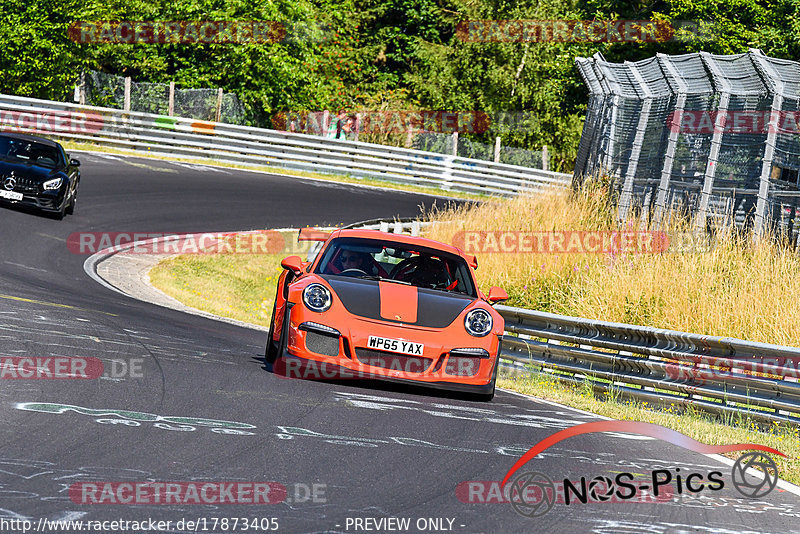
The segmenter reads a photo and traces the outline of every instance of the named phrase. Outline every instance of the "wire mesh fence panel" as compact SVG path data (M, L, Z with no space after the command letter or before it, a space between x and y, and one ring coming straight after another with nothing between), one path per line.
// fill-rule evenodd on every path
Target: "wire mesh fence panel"
M465 137L459 137L457 149L457 154L459 157L484 160L493 161L494 157L494 145L491 145L471 140Z
M501 143L498 162L508 164L539 169L543 169L543 158L542 151L506 146ZM453 134L430 132L421 132L414 135L412 147L419 150L451 155L453 151ZM463 137L458 137L457 155L460 157L490 161L494 161L496 146L479 142Z
M174 99L174 114L178 116L210 121L215 120L218 95L218 91L213 89L176 89Z
M748 53L726 56L699 53L676 56L662 55L635 63L613 64L598 55L577 60L578 69L591 92L575 168L576 184L601 173L609 177L617 194L620 220L640 211L657 222L671 208L687 211L701 227L716 219L731 221L760 233L771 227L796 242L800 225L800 87L800 63L768 57L753 48Z
M541 151L512 147L501 146L500 155L500 163L522 166L540 169L543 167L543 159Z
M443 154L452 154L453 135L440 133L426 132L424 133L418 133L414 135L412 147L419 150Z
M90 105L120 109L124 108L124 78L100 72L91 71L84 74L84 89L86 93L86 103Z
M130 110L132 111L164 115L168 114L169 102L169 85L165 84L149 83L140 83L132 82L130 92Z
M84 74L84 88L86 96L86 103L94 106L124 109L125 103L125 77L92 71ZM191 89L175 88L173 116L203 120L216 121L219 89ZM141 83L132 81L130 85L130 110L140 112L169 115L169 84L161 83ZM246 125L248 120L245 108L235 94L223 93L220 109L220 121L231 124Z

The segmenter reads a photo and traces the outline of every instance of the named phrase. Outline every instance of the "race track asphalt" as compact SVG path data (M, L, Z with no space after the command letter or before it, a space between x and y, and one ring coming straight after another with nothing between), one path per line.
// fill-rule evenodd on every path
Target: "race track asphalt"
M279 532L772 532L800 532L800 497L779 488L759 499L747 499L732 487L730 466L666 442L628 434L592 434L572 438L549 449L525 466L556 481L631 472L644 484L658 468L681 474L723 472L724 489L684 492L664 502L556 503L545 516L524 517L508 503L481 502L496 486L472 484L468 481L499 481L527 448L559 430L598 418L581 412L502 391L488 405L453 395L392 385L284 379L273 374L263 363L265 333L142 303L99 286L82 271L86 256L69 252L65 241L72 232L198 232L340 224L380 217L413 216L445 200L421 194L374 189L267 174L118 156L80 154L83 176L76 213L60 221L5 205L0 211L0 356L61 356L97 358L118 375L89 380L0 379L0 532L12 532L7 520L171 520L170 532L183 532L177 521L205 519L205 532L234 532L232 521L212 530L213 518L278 518ZM79 482L129 482L277 482L287 489L287 498L276 504L84 504L69 488ZM391 517L410 520L407 530L393 530L399 524L372 522Z

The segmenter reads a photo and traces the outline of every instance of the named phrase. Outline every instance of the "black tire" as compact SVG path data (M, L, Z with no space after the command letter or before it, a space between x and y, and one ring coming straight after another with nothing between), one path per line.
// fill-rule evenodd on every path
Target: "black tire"
M265 360L267 364L273 365L277 361L279 354L279 348L273 340L275 323L276 304L273 305L271 324L267 340L265 351ZM281 344L283 340L279 338L279 344Z
M77 199L77 187L73 192L71 199L67 207L66 208L65 213L70 215L74 214L74 211Z
M67 202L65 201L66 202L62 205L61 209L53 213L53 217L57 220L62 220L65 216L66 212Z
M500 365L499 350L498 351L498 357L496 361L495 367L491 381L491 389L489 393L481 394L477 396L477 400L481 402L490 402L493 398L495 394L496 383L498 371Z

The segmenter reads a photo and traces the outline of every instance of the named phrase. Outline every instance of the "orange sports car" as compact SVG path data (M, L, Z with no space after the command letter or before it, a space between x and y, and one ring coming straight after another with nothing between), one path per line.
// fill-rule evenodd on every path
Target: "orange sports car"
M301 229L299 239L325 242L313 261L305 262L297 255L283 259L265 358L276 370L280 361L285 370L312 369L317 373L297 377L366 378L411 382L427 386L472 393L485 400L493 398L499 362L498 357L505 321L491 306L509 297L503 289L492 287L487 296L480 292L475 281L476 258L453 246L427 239L370 230L341 230L330 233Z

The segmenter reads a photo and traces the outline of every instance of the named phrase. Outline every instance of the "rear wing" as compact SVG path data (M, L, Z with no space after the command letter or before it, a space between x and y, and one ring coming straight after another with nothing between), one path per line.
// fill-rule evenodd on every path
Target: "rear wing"
M298 235L298 241L317 241L322 242L327 241L331 234L331 232L327 232L315 229L316 228L301 228Z

